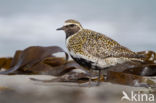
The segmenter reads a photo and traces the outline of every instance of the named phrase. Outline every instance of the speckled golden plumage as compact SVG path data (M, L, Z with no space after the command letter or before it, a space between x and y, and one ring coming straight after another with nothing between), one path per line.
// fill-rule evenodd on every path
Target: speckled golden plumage
M91 30L86 29L82 29L82 30L75 34L70 37L69 37L68 41L67 46L68 49L76 54L80 54L85 56L89 56L89 55L103 59L107 58L108 57L118 57L135 58L139 56L134 52L133 52L125 47L121 46L120 44L106 36L102 34L95 32Z

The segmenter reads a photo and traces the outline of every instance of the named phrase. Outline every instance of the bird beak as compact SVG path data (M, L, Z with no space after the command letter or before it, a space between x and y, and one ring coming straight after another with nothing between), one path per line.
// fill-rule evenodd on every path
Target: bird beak
M55 29L57 30L64 30L64 26L62 27Z

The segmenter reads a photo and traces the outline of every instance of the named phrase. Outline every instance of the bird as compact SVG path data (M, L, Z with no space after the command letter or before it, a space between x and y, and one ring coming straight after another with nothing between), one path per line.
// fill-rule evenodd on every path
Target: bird
M71 57L80 65L85 68L86 68L91 71L92 70L99 70L98 81L97 85L99 85L100 84L101 70L104 70L112 66L116 66L115 65L124 63L130 61L137 61L142 62L143 55L140 55L121 45L116 41L112 39L104 34L88 29L83 28L79 21L71 19L67 19L69 20L66 20L63 26L57 29L58 30L62 30L65 32L66 36L66 41L65 39L66 45L66 46Z

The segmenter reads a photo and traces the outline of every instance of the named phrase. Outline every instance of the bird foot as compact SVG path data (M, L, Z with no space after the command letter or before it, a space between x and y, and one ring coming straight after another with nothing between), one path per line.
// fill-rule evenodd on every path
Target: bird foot
M101 81L105 81L107 77L103 75L101 75L101 76L97 78L97 82L96 86L100 86Z

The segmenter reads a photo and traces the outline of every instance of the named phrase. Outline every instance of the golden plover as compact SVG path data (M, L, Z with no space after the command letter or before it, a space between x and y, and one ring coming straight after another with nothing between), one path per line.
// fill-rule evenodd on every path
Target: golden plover
M92 69L99 70L98 84L99 86L100 80L101 70L102 70L114 65L123 63L129 61L142 61L142 58L143 56L136 53L123 46L122 46L118 43L105 35L91 30L85 29L82 26L79 22L75 20L69 19L70 20L66 20L64 26L56 30L64 30L66 34L66 45L72 58L79 64L84 67L89 69L92 70Z

